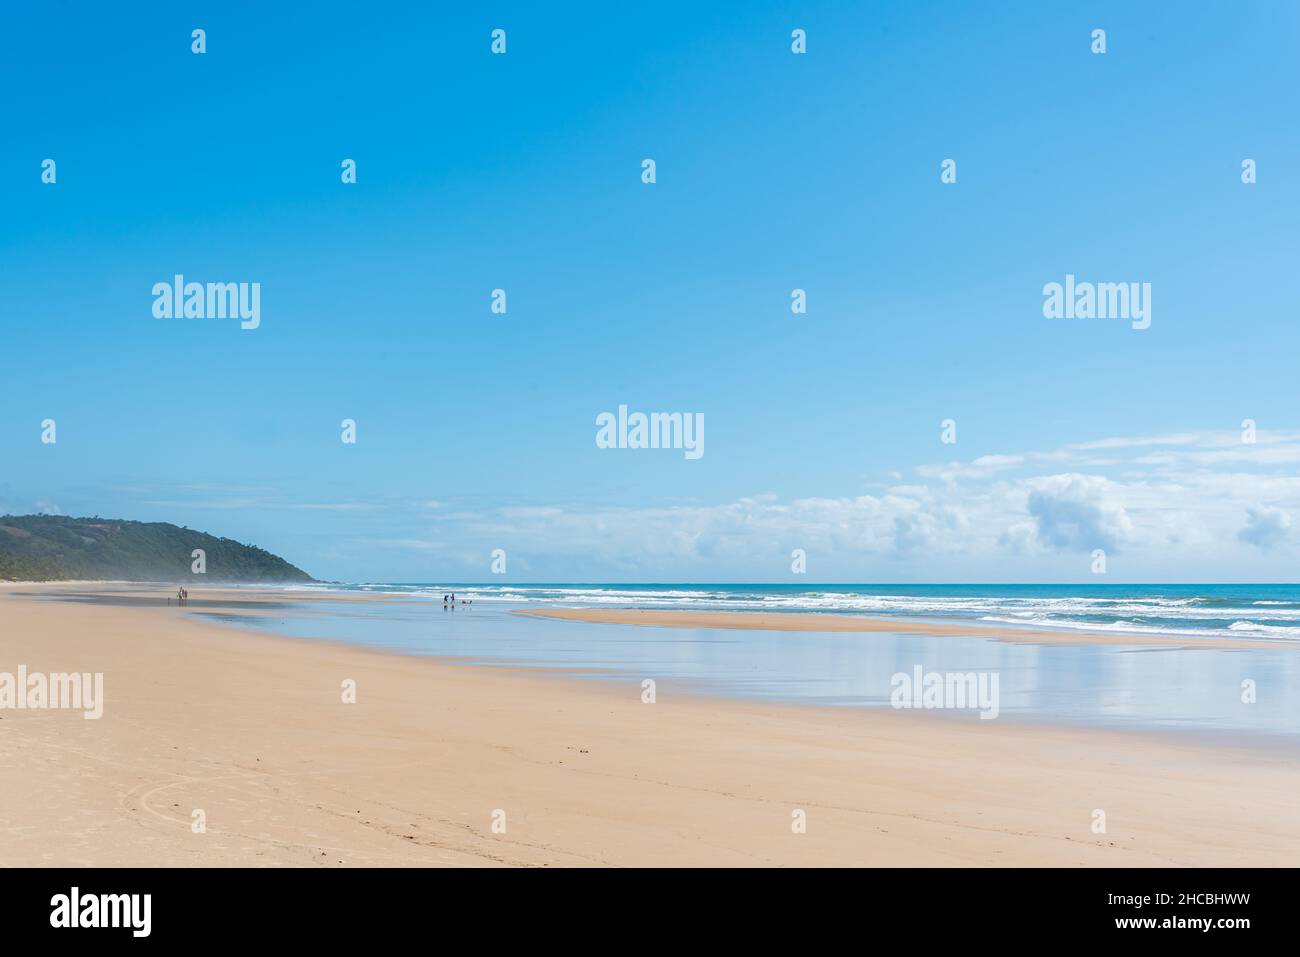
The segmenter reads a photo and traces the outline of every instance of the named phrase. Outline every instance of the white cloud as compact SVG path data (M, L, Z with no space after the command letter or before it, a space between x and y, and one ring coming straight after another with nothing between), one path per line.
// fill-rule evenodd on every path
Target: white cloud
M1099 548L1114 550L1120 548L1132 536L1133 524L1120 500L1122 496L1118 486L1103 478L1079 474L1061 474L1030 481L1027 510L1034 522L1038 539L1048 546L1084 550Z
M931 553L937 550L950 551L954 546L963 544L970 527L969 518L960 507L927 504L895 516L893 522L894 548L900 554Z
M1238 539L1263 549L1273 549L1290 537L1291 523L1290 516L1281 509L1261 505L1248 508L1246 525L1238 532Z
M1096 547L1125 556L1121 567L1155 579L1176 574L1159 569L1249 567L1259 573L1260 550L1292 545L1286 509L1300 509L1300 478L1285 464L1300 454L1300 433L1260 433L1258 445L1243 445L1237 432L1118 438L919 467L898 483L861 496L782 498L764 492L721 503L641 506L518 505L492 510L446 512L433 526L449 560L468 541L490 542L541 558L650 576L707 580L711 570L757 569L747 573L770 579L793 548L803 548L826 580L885 580L906 575L982 575L984 568L1024 579L1026 570L1075 577L1087 573L1087 558Z

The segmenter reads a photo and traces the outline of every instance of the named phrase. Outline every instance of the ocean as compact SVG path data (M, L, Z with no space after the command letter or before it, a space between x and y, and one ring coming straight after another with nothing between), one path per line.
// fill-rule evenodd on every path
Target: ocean
M563 607L629 607L653 609L712 609L773 612L820 612L927 620L976 621L1008 625L1125 633L1231 638L1236 637L1300 640L1300 585L922 585L584 584L376 583L296 586L304 590L325 590L390 592L439 600L448 590L475 601Z

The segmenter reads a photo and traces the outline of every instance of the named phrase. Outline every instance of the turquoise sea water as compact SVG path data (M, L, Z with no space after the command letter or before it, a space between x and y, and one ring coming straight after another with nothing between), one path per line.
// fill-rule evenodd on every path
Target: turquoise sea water
M927 672L998 675L1000 718L1275 736L1300 736L1300 646L1300 586L870 586L397 584L301 586L302 592L384 593L392 599L373 603L289 601L253 619L231 616L226 621L295 637L339 640L413 654L450 657L486 666L517 666L624 684L636 694L643 679L655 679L659 694L702 693L849 707L890 707L895 675ZM663 628L566 622L514 614L515 609L541 607L729 608L739 610L836 612L923 621L949 620L1076 629L1173 634L1187 639L1181 646L1018 644L979 637ZM1212 648L1198 645L1205 637L1264 640L1274 647ZM473 604L444 607L441 596L452 591ZM1243 701L1243 682L1253 683L1254 702ZM977 720L974 709L956 715Z

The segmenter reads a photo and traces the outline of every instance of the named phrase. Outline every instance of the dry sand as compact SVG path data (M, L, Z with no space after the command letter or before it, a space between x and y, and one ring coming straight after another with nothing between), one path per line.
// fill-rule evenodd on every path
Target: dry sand
M1042 727L883 710L855 711L678 697L661 682L657 704L642 704L639 685L573 681L260 635L198 620L172 607L138 608L44 602L19 596L34 586L0 586L0 671L104 672L104 718L93 722L72 711L0 711L0 865L903 865L1294 865L1300 858L1300 776L1293 747L1229 747L1192 738ZM357 704L340 702L344 679L357 681ZM1106 834L1092 834L1094 808L1106 811ZM207 833L192 832L192 810L206 812ZM791 833L794 811L806 811L807 833ZM506 833L492 833L493 812L505 811Z

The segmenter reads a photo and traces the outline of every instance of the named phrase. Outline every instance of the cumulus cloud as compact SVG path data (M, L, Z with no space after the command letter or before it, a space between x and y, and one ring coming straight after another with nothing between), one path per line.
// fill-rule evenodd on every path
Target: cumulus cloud
M1266 550L1274 548L1281 544L1290 536L1291 522L1290 516L1283 510L1273 507L1258 505L1247 509L1247 522L1238 533L1238 538L1242 541Z
M1036 535L1041 542L1054 547L1087 550L1099 547L1113 551L1123 545L1133 532L1133 523L1120 501L1116 485L1103 478L1079 474L1062 474L1031 480L1026 509L1035 523Z
M870 487L874 494L783 498L766 492L714 503L646 506L631 505L531 504L480 510L447 509L430 527L429 553L453 559L470 542L510 543L529 556L551 555L564 570L586 561L591 568L617 570L632 576L711 577L719 571L771 579L794 548L803 548L825 580L887 580L891 577L1002 574L1023 579L1029 574L1087 575L1092 549L1124 554L1126 571L1160 578L1159 568L1198 566L1244 574L1272 574L1272 566L1260 566L1261 553L1292 546L1289 512L1300 509L1300 477L1284 463L1300 453L1300 433L1260 435L1258 444L1246 444L1232 431L1104 439L1046 450L980 456L974 459L893 472L896 484ZM1146 462L1158 451L1159 466Z
M927 504L909 509L893 518L894 549L900 554L910 554L918 552L932 553L936 551L949 551L955 546L964 545L970 525L969 517L958 507Z

